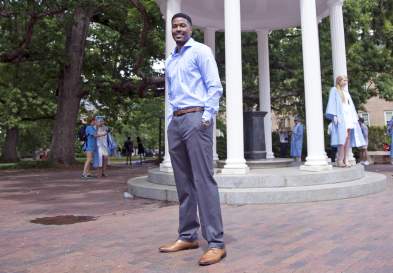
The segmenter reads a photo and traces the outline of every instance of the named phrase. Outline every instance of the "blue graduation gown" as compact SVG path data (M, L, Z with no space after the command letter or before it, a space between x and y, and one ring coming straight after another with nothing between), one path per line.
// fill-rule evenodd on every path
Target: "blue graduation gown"
M107 133L108 152L109 156L113 156L116 150L117 146L117 144L114 139L110 132ZM102 157L100 157L100 155L98 151L98 149L97 148L93 154L93 167L95 168L102 167Z
M345 120L343 114L343 108L341 98L336 88L337 87L332 87L330 91L329 98L325 114L326 118L332 121L334 120L334 116L337 116L338 122L337 124L332 123L331 138L331 146L345 145L346 131ZM366 145L361 129L358 122L354 122L354 128L355 129L351 130L350 137L351 147L360 147ZM352 111L357 115L353 102L349 95L349 103Z
M391 139L390 152L390 157L393 158L393 119L392 119L387 122L387 132Z
M291 139L291 143L290 156L293 157L301 157L302 151L303 138L304 130L304 125L300 123L299 123L295 125L293 129Z

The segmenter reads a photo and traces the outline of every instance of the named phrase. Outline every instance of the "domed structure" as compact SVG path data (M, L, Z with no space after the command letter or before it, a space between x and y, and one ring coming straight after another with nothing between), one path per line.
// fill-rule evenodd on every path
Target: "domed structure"
M321 75L318 30L318 22L326 16L330 16L333 66L334 78L339 75L347 75L344 29L342 8L343 0L182 0L156 0L166 20L166 54L169 55L175 46L171 33L171 18L175 13L184 12L191 16L194 25L204 30L206 44L215 50L215 31L225 31L225 64L227 147L227 157L223 167L218 169L215 176L218 181L222 202L231 203L299 202L347 198L382 191L386 185L386 176L366 173L361 165L351 170L332 169L325 152L323 120ZM260 110L267 113L264 118L266 153L267 160L273 160L272 144L270 92L269 57L268 37L271 30L301 26L302 37L307 139L307 155L305 164L296 168L269 170L251 170L244 158L241 41L241 31L257 31L258 39L259 86L260 92ZM173 178L169 152L166 148L165 158L158 171L151 171L148 177L137 178L129 181L129 191L138 196L164 200L175 200ZM213 152L217 151L213 145Z

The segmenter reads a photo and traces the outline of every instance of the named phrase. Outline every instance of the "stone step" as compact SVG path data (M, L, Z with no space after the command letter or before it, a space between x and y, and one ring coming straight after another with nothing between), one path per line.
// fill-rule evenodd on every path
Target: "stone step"
M366 172L364 177L353 181L320 185L262 188L220 188L220 199L221 203L230 204L253 204L276 203L289 203L319 201L341 199L356 197L379 192L384 190L386 186L386 176L381 174ZM147 176L134 178L128 181L128 189L130 193L138 197L160 200L173 201L177 201L177 194L175 186L167 185L160 185L147 181Z
M295 162L294 159L290 158L275 158L273 159L250 160L246 161L247 166L251 169L257 169L278 168L283 168L292 166ZM218 168L223 168L225 165L225 160L220 160L216 162Z
M333 168L332 170L320 172L309 172L300 170L299 167L278 168L268 169L255 169L244 175L226 175L218 173L215 174L215 178L218 184L219 188L261 188L305 186L339 183L356 180L362 178L365 174L363 166L360 164L350 168ZM159 171L159 169L154 169L149 171L148 181L156 184L165 185L175 185L173 173L167 173Z

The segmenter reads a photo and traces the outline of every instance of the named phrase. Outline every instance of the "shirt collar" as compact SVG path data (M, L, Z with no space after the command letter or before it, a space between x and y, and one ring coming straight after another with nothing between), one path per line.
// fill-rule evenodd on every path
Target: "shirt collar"
M184 45L181 49L179 53L176 53L177 48L175 47L172 52L172 55L181 54L183 52L184 52L185 49L191 47L196 43L194 39L191 36L189 39Z

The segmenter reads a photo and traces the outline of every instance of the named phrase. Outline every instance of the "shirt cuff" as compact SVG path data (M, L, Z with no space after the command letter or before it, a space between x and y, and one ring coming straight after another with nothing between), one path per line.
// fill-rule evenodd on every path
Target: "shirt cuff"
M211 121L212 117L212 114L206 110L205 110L202 116L202 120L207 121Z

